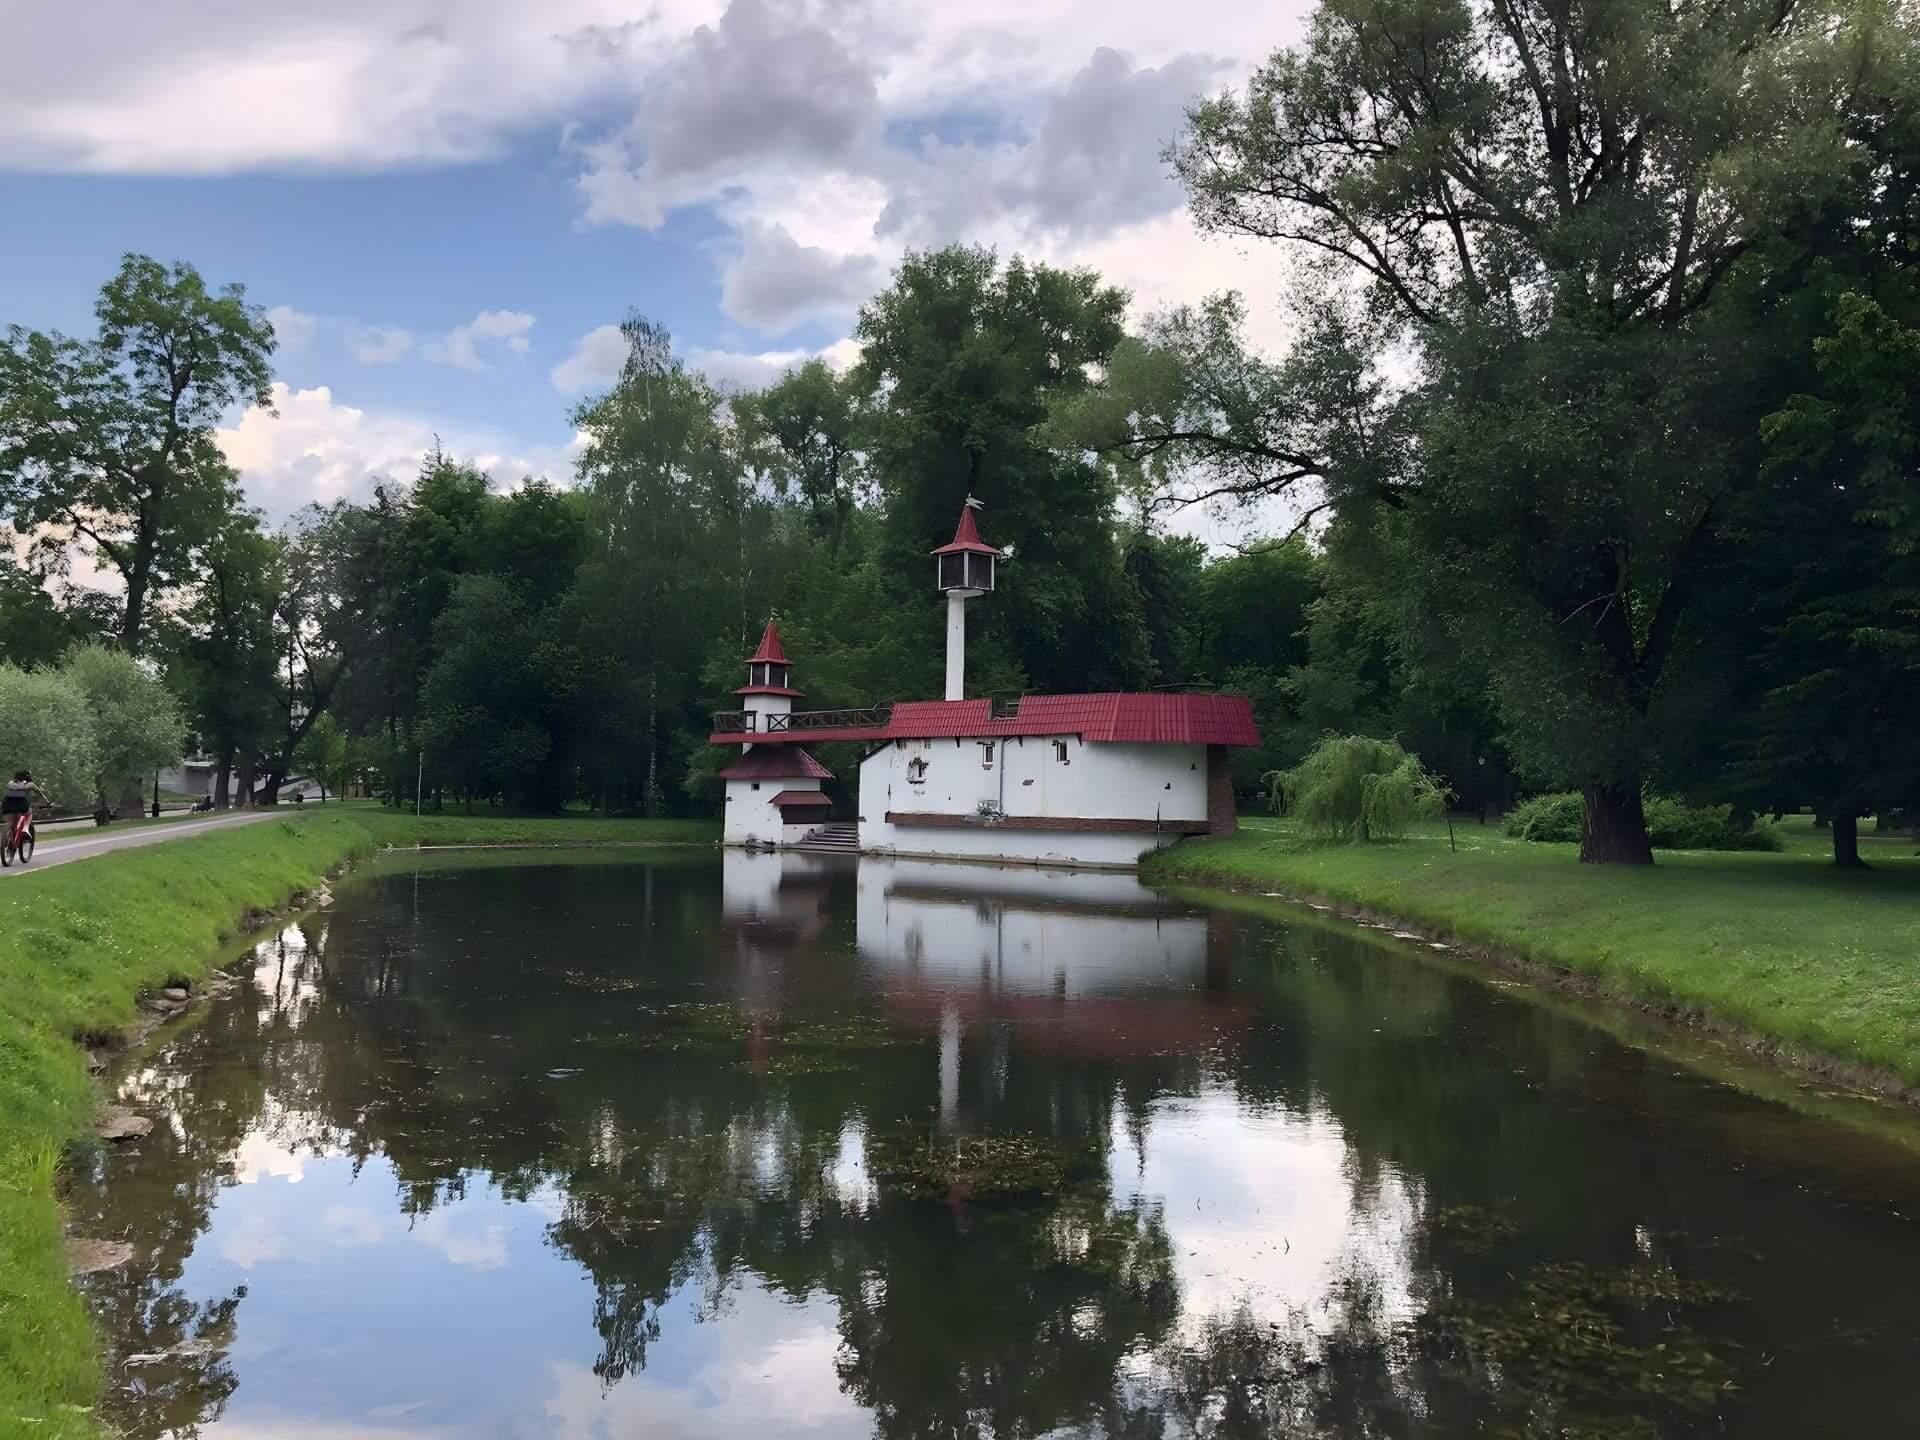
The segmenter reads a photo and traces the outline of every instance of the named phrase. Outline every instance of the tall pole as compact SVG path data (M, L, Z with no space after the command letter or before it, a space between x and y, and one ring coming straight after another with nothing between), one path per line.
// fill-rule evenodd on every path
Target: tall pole
M955 701L964 699L965 648L965 606L967 595L963 591L951 590L947 592L947 634L945 700Z
M416 819L420 818L421 810L421 797L423 780L424 758L424 750L422 746L417 752L418 758L416 776Z

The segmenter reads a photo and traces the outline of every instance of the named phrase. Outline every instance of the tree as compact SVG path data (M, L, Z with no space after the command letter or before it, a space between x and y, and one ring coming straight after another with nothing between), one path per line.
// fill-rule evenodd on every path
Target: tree
M813 358L762 391L743 394L731 402L749 464L765 471L782 494L799 499L813 529L837 551L850 525L854 509L864 495L865 477L858 448L859 390L853 381L836 376L823 360Z
M127 255L95 305L99 337L87 342L11 327L0 350L0 506L18 528L37 534L44 552L59 562L67 545L76 544L117 575L126 587L118 637L128 652L140 652L154 595L186 578L191 553L213 533L236 501L238 483L217 442L214 428L234 405L270 406L273 327L237 284L212 293L194 268L181 262L169 269L144 256Z
M1414 820L1443 814L1446 791L1426 773L1418 760L1395 742L1358 736L1326 737L1296 767L1268 776L1275 810L1297 816L1310 834L1341 842L1400 839Z
M213 805L224 810L230 802L229 779L239 754L258 755L275 736L275 673L280 659L274 622L284 580L282 542L261 532L256 514L236 512L200 553L201 582L183 618L188 634L180 649L176 670L202 749L216 762Z
M1114 533L1115 488L1110 478L1079 454L1051 447L1040 428L1052 406L1086 387L1119 342L1126 295L1087 270L1063 270L1015 258L1002 268L991 250L956 246L906 256L889 287L864 306L855 331L864 349L852 377L868 405L868 463L885 503L887 563L900 588L899 623L912 627L920 643L919 686L930 687L937 677L939 611L918 598L932 589L926 554L948 538L969 494L985 502L984 530L995 544L1015 549L1018 581L986 603L982 633L969 636L970 671L976 650L988 661L997 650L1038 687L1077 690L1148 683L1150 664L1135 592L1125 576Z
M71 673L54 669L24 670L15 665L0 663L0 754L8 778L17 769L27 769L55 803L64 807L81 807L94 792L98 774L98 753L88 696Z
M91 789L98 809L114 809L130 791L137 796L146 781L160 769L180 761L185 729L175 697L140 661L121 650L95 643L76 647L64 660L61 670L85 697L92 723L94 758Z
M351 742L331 714L323 714L309 730L296 752L295 761L301 772L313 778L320 785L323 802L330 789L337 797L345 793L351 778Z
M593 615L621 617L599 635L595 670L604 691L588 746L595 752L596 793L636 803L646 815L662 814L669 802L665 779L686 774L685 753L701 742L699 677L714 622L739 613L730 583L739 566L742 517L747 503L740 465L717 415L720 399L709 384L673 356L669 332L635 314L622 325L629 352L613 389L578 406L572 420L586 436L578 471L588 490L592 543L581 575L581 600Z
M94 638L100 632L94 608L70 593L67 604L58 603L48 589L43 576L15 561L9 547L0 548L0 661L25 668L52 665L74 643Z
M1849 60L1868 67L1897 28L1801 5L1673 9L1650 0L1323 0L1300 49L1275 55L1240 94L1199 104L1171 155L1203 229L1288 243L1310 294L1308 338L1290 359L1311 421L1302 424L1273 405L1275 368L1241 361L1230 322L1193 323L1162 332L1177 358L1227 357L1159 407L1161 439L1221 471L1232 494L1288 494L1317 483L1322 503L1352 514L1383 506L1409 515L1417 567L1402 582L1461 628L1465 647L1485 668L1516 760L1537 778L1578 783L1586 805L1582 860L1651 862L1640 795L1684 678L1670 664L1732 494L1758 472L1758 422L1786 371L1765 310L1793 287L1833 201L1856 193L1848 164Z

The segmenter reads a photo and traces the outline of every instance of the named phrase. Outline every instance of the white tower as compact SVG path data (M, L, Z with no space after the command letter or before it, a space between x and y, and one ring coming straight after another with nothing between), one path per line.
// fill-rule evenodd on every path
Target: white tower
M784 653L776 623L769 619L757 649L748 661L748 684L735 690L735 694L741 697L742 707L750 716L749 730L763 732L769 729L769 717L776 715L785 716L791 712L792 701L802 693L790 688L791 665Z
M980 539L973 513L981 503L969 496L963 509L952 542L931 552L936 560L936 586L947 595L946 701L963 700L965 667L965 601L994 590L995 564L1002 554Z

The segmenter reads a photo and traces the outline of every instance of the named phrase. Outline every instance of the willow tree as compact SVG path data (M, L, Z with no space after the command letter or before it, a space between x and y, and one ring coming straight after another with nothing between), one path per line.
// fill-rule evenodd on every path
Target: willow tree
M1137 464L1199 467L1198 488L1245 498L1281 495L1360 524L1381 505L1403 513L1417 553L1412 573L1390 577L1447 619L1486 668L1514 758L1538 780L1577 784L1585 793L1584 861L1651 862L1640 796L1682 668L1674 663L1701 571L1719 538L1727 494L1759 471L1759 420L1793 368L1768 315L1799 277L1819 226L1845 219L1865 182L1852 162L1853 80L1910 43L1882 11L1756 0L1322 0L1301 46L1272 57L1243 91L1198 104L1170 155L1202 229L1285 246L1307 299L1305 339L1279 364L1249 356L1230 306L1166 316L1111 378L1139 392L1108 396L1105 442Z

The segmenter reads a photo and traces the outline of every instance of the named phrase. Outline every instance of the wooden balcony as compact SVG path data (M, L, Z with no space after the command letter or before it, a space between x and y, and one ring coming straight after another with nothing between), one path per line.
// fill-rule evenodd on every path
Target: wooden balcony
M801 711L767 716L765 730L768 734L809 732L821 730L877 730L886 728L892 709L890 702L875 706L833 710Z

